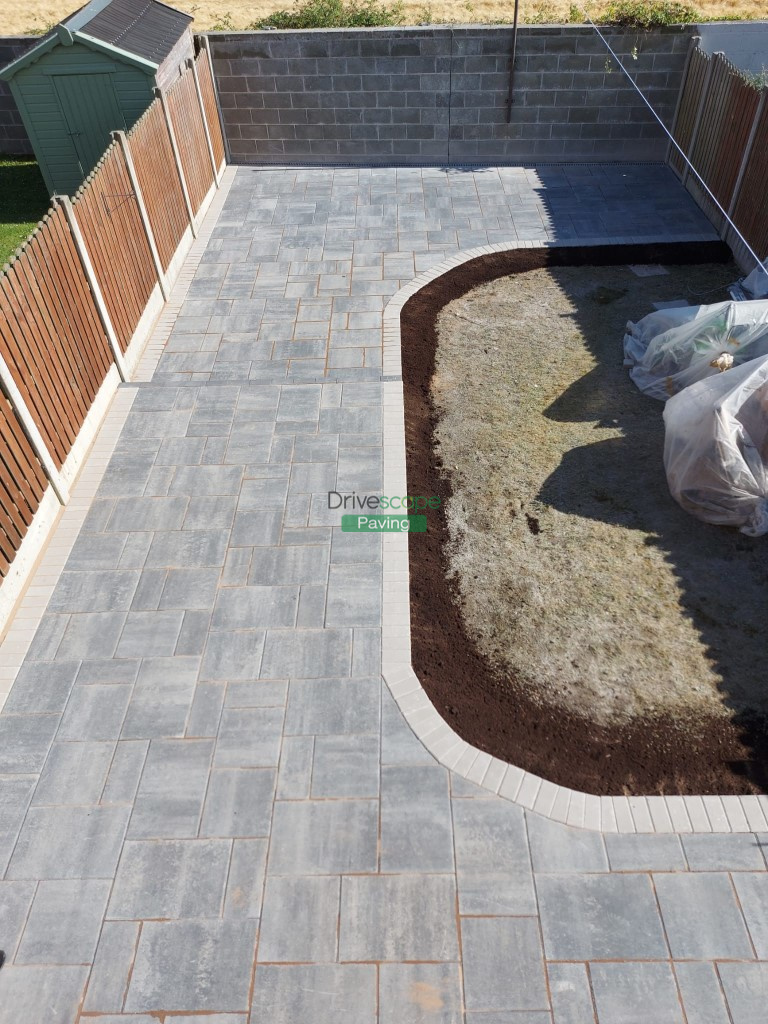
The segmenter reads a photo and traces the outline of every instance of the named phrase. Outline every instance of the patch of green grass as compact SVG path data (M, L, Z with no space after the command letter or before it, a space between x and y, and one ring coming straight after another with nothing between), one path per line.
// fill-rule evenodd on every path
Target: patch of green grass
M397 0L393 3L382 3L375 0L327 0L300 0L294 6L293 10L280 10L266 18L251 25L250 29L299 29L390 26L403 24L405 17L403 4Z
M7 262L12 253L34 229L50 206L50 200L36 161L29 157L0 156L0 267Z

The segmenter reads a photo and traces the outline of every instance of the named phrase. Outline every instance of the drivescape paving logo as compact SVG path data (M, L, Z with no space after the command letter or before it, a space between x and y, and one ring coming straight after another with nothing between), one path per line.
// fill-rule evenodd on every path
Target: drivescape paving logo
M342 509L341 526L343 532L369 533L374 532L407 532L411 533L426 532L427 528L426 510L439 508L441 503L440 496L431 496L359 494L355 491L344 494L336 491L328 491L328 509L335 510Z

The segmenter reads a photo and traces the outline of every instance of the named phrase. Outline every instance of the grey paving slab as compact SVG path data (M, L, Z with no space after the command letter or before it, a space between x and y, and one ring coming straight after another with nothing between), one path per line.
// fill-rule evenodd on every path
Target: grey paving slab
M730 1024L730 1018L726 1007L722 986L714 964L701 962L684 962L673 965L686 1017L687 1024Z
M692 871L740 871L763 870L765 865L759 840L752 832L739 834L701 835L682 836L682 843L689 866Z
M579 1024L594 1021L594 1008L590 981L586 963L548 963L547 972L554 1024Z
M169 841L129 841L124 846L109 903L108 917L115 920L154 918L218 917L221 910L230 858L230 844L223 840L192 839Z
M259 962L334 962L337 958L340 891L341 881L337 876L310 877L272 877L267 880L262 911L258 956Z
M611 870L616 871L678 871L686 869L686 862L680 839L677 835L607 834L604 838Z
M48 1024L71 1024L75 1019L88 976L88 968L81 966L21 966L5 965L0 976L0 1024L16 1024L20 1021L44 1021Z
M251 680L258 677L263 654L266 634L262 628L243 631L223 631L211 632L207 637L201 672L201 679L211 681Z
M765 1017L765 1008L768 1003L768 963L740 964L723 963L717 966L722 983L733 1024L759 1024Z
M654 881L663 920L673 958L686 959L752 959L754 955L742 914L729 875L722 873L697 873L656 875Z
M377 979L375 966L359 964L301 964L297 965L258 965L255 971L251 1021L269 1021L273 1024L291 1024L305 1020L318 1024L376 1024L377 1008Z
M332 735L377 733L379 728L379 705L380 681L370 677L357 679L313 679L291 680L286 713L285 731L287 735L304 734L319 734Z
M299 597L299 587L295 586L251 586L220 590L217 596L211 623L212 629L258 629L281 627L289 628L295 626Z
M132 968L140 929L140 922L116 921L105 921L102 928L83 1006L83 1010L103 1013L113 1011L117 1013L122 1007Z
M339 959L343 961L396 961L413 960L450 961L458 958L458 939L455 912L455 880L449 875L423 874L345 876L342 881L339 944Z
M0 919L3 923L3 949L9 962L13 959L24 929L35 892L35 883L30 881L0 881Z
M143 770L149 746L149 740L130 740L117 743L100 802L104 804L113 803L132 803L135 797Z
M605 959L649 960L664 959L669 956L650 878L643 875L541 875L537 877L537 890L545 950L549 959L578 960Z
M453 800L453 814L460 913L466 914L494 915L498 914L523 915L536 913L536 901L523 811L509 802Z
M224 918L260 918L265 876L268 840L264 839L234 839L224 906Z
M271 769L240 768L236 769L214 770L211 774L200 829L201 836L253 837L268 836L270 831L272 810L275 788L275 772Z
M320 736L315 739L311 789L311 797L316 798L377 797L379 792L379 781L378 758L379 736Z
M384 872L403 871L450 872L454 870L453 833L448 785L448 771L436 765L425 766L382 766L381 771L381 867Z
M241 709L227 708L222 713L214 757L214 768L252 768L276 766L279 761L284 713L280 708Z
M768 960L768 873L764 872L757 873L734 873L733 880L737 895L757 957L761 960Z
M256 931L255 923L247 920L146 922L143 926L125 1004L125 1012L162 1011L246 1011L248 1005Z
M538 924L535 918L521 917L466 917L461 920L462 951L464 971L465 1004L468 1011L504 1011L549 1010L549 1001L542 957L541 940Z
M118 861L130 811L124 807L111 806L81 807L56 806L31 808L27 815L7 872L9 879L23 879L112 878Z
M378 818L378 802L370 800L346 800L342 801L277 801L274 810L269 871L276 874L323 874L349 872L371 872L377 869Z
M15 964L79 964L92 962L98 941L111 885L108 879L40 881L31 907L22 939L16 953Z
M672 970L670 964L640 963L597 963L589 966L598 1018L601 1024L636 1024L640 1021L651 1020L656 1024L685 1024Z
M533 868L535 872L596 872L608 870L608 862L600 833L571 828L535 814L528 814L527 821Z
M461 987L458 964L417 964L382 964L379 973L379 1024L463 1024Z
M0 719L0 773L11 774L23 774L40 772L45 763L46 757L59 724L60 716L51 714L5 714Z
M214 748L213 740L187 740L159 739L151 741L132 812L129 831L129 838L180 838L197 836Z
M98 804L111 765L115 747L115 742L54 742L51 747L33 798L33 806L41 804L56 805L79 804Z

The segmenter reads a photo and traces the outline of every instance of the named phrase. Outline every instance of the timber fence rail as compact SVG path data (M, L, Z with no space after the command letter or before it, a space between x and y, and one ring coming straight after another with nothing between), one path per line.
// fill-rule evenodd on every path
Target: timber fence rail
M0 634L54 519L46 492L51 487L57 508L68 501L68 491L119 380L129 379L223 171L226 158L209 54L204 47L166 94L158 96L130 132L114 132L113 142L73 198L55 196L51 210L0 273ZM49 517L30 534L38 512ZM33 545L26 551L24 541L29 533Z
M768 88L755 86L721 53L706 55L694 39L683 79L673 131L674 139L753 250L764 260L768 252ZM677 150L670 146L668 162L741 261L752 262L742 244L722 213L705 192Z

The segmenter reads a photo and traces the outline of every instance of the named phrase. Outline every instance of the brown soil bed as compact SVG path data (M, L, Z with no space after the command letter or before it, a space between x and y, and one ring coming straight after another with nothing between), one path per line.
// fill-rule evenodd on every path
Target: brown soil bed
M443 509L429 512L429 532L410 536L413 666L436 708L464 739L481 749L557 783L596 794L645 793L765 793L768 781L768 730L765 717L738 700L729 700L728 680L724 679L722 708L677 707L675 713L651 708L627 717L592 714L572 699L565 701L548 680L540 687L508 667L507 660L490 656L487 642L470 628L467 602L451 562L451 534L444 509L449 509L455 467L444 468L436 454L440 429L434 397L438 317L448 304L486 282L543 268L661 263L665 266L724 262L730 255L719 243L517 250L476 259L435 280L407 303L401 317L409 494L441 495ZM716 663L720 637L706 634L706 611L686 609L705 639ZM756 677L763 676L763 642L758 635L748 647ZM755 542L727 530L727 547L737 553ZM719 530L691 520L691 529L708 531L711 540ZM616 338L617 358L620 363L620 336ZM533 535L539 523L527 523Z

